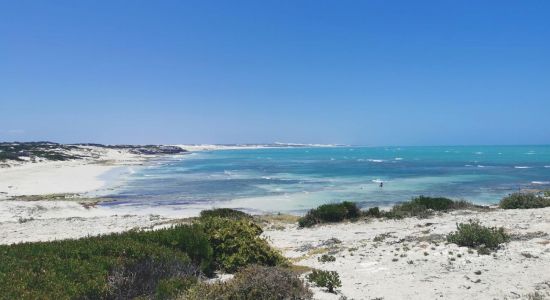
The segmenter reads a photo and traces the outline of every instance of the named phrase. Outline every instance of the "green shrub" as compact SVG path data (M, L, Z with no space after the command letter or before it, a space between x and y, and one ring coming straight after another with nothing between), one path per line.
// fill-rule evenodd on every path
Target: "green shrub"
M213 250L209 240L209 236L204 232L202 227L197 224L191 225L178 225L169 229L149 231L131 231L123 234L132 239L147 243L153 243L165 246L179 250L187 254L195 264L199 265L202 271L207 275L211 275L214 269L214 263Z
M321 262L333 262L337 259L332 255L324 254L322 256L318 258L318 261Z
M341 287L341 283L339 275L336 271L331 271L315 270L307 276L308 281L313 283L320 287L324 287L327 288L328 292L333 293L335 288Z
M0 246L0 298L13 299L127 299L139 297L167 299L188 289L201 274L210 275L218 268L231 272L251 264L274 266L287 264L286 260L261 237L262 229L247 217L234 218L235 214L225 215L226 217L203 216L194 225L180 225L170 228L151 231L136 231L72 240L21 244Z
M299 278L297 274L287 269L276 267L251 266L243 269L236 273L234 278L224 283L219 282L211 284L206 283L202 283L192 288L179 299L189 300L207 300L230 299L261 299L272 300L295 299L311 299L312 294L307 285Z
M514 193L505 197L500 201L499 206L504 209L520 209L541 208L550 206L550 200L540 196L538 196L532 193Z
M108 298L115 299L131 299L146 295L152 295L161 291L161 294L166 295L169 287L166 283L197 275L198 268L185 262L182 262L176 258L168 258L163 259L153 258L146 258L133 263L127 264L117 267L111 271L108 277ZM178 288L173 285L172 288Z
M360 217L362 213L360 209L357 205L356 203L347 201L345 201L340 204L345 207L347 211L345 218L349 219L353 219L358 218Z
M498 249L500 244L510 241L509 235L505 233L504 228L486 227L480 224L479 221L471 221L468 223L457 224L457 231L452 233L447 236L447 241L458 245L478 249L479 254L486 254L490 250L494 250Z
M238 220L239 219L252 219L252 216L246 213L236 210L228 208L215 208L217 209L205 210L201 211L200 216L200 218L217 217L227 218L232 219Z
M322 222L312 213L308 212L306 215L298 219L298 223L299 227L311 227Z
M120 296L129 296L150 295L154 292L159 281L173 277L196 276L201 270L186 253L178 249L177 245L166 244L161 240L154 240L154 232L132 232L83 239L9 245L0 246L0 283L1 297L9 299L35 299L116 298ZM168 232L175 236L192 228L188 226L181 226L176 228L159 230L159 232ZM141 235L148 235L150 238L135 238Z
M178 296L188 291L188 290L199 283L197 277L189 276L184 277L175 277L161 280L158 284L156 289L155 298L161 300L170 299L174 299Z
M428 210L425 206L411 201L398 204L394 205L390 211L384 213L384 217L395 219L399 219L409 217L415 217L424 218L429 217L432 213L432 211Z
M300 227L310 227L316 224L327 222L338 222L342 221L346 219L353 219L357 218L362 214L356 203L344 201L346 202L331 204L325 204L320 206L315 209L310 210L304 217L300 218L298 222Z
M414 198L410 201L401 203L393 206L391 210L382 215L388 218L394 218L398 219L408 217L416 217L423 218L428 217L433 214L433 211L446 211L454 209L460 209L470 207L472 206L472 204L463 200L457 201L442 197L432 197L421 196Z
M216 266L221 269L228 272L233 272L242 267L252 264L271 266L281 265L286 263L284 257L277 251L270 247L266 240L260 237L262 229L251 220L243 219L234 220L234 219L215 217L209 217L201 220L200 224L207 235L214 251L214 255Z
M447 198L441 197L434 197L418 196L420 197L413 198L411 202L415 204L423 206L427 209L430 209L438 211L443 211L448 210L453 208L455 202L452 200Z
M380 210L379 207L370 207L364 214L365 216L370 217L378 218L383 216L383 214Z
M342 221L346 218L348 211L346 206L342 204L327 204L319 206L315 211L315 214L321 222L338 222Z

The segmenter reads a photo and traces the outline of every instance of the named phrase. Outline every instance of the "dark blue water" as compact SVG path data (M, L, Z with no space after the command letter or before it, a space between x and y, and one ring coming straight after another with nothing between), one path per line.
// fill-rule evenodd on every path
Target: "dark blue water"
M130 176L124 186L113 195L118 200L111 205L133 205L204 208L213 206L242 208L267 211L301 211L323 203L347 200L358 202L361 206L388 205L419 195L443 196L486 204L498 202L505 195L520 189L539 189L550 188L550 146L472 146L448 147L384 147L298 148L250 149L201 152L175 157L141 169ZM383 187L378 186L380 182L384 182Z

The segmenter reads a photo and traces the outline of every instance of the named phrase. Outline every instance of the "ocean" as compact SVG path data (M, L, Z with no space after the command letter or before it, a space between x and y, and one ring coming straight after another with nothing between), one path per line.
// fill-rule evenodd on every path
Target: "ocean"
M463 199L480 204L496 204L503 196L519 190L550 188L550 146L441 146L437 147L325 147L273 148L203 151L156 160L128 175L120 186L107 195L116 200L102 205L142 208L159 207L169 210L194 211L214 207L230 207L256 212L274 212L301 213L320 204L343 201L355 201L362 207L382 206L386 207L419 195L448 197L454 199Z

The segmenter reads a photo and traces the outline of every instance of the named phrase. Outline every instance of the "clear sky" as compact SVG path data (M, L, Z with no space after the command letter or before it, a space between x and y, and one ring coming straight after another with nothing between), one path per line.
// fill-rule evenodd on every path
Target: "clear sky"
M372 145L517 144L550 144L550 1L386 1L335 1L315 0L233 1L68 0L0 1L0 140L49 140L61 142L140 143L239 143L272 142L336 143Z

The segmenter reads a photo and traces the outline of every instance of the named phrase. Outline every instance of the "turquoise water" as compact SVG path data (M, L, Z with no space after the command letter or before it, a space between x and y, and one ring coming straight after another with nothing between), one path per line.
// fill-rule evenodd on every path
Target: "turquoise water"
M519 189L539 188L550 188L550 146L472 146L448 147L379 147L297 148L250 149L199 152L172 157L141 169L130 175L125 184L112 195L116 201L107 205L146 206L160 206L178 209L198 209L210 207L228 207L248 209L253 211L300 212L324 203L347 200L358 202L362 207L377 206L387 206L420 195L444 196L456 199L465 199L476 203L489 204L496 203L504 196ZM384 187L379 186L380 181L384 181Z

